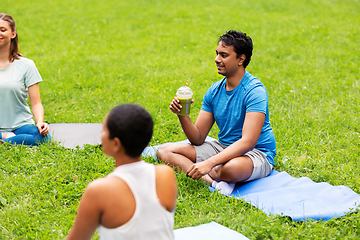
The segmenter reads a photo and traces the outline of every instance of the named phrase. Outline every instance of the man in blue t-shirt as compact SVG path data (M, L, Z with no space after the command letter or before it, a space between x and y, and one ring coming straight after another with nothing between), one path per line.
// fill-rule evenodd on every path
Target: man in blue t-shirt
M194 125L189 116L183 116L178 114L182 108L176 96L170 104L171 111L178 115L182 127L191 144L165 144L159 147L157 154L159 159L173 166L178 167L190 177L194 179L203 179L224 194L230 194L234 188L236 182L249 181L265 177L270 174L275 163L276 147L275 139L269 119L268 97L265 87L260 81L245 70L251 59L253 47L251 38L243 32L231 30L219 38L215 61L218 69L218 73L224 76L223 80L213 83L204 96L202 107ZM215 121L219 129L219 141L204 141Z

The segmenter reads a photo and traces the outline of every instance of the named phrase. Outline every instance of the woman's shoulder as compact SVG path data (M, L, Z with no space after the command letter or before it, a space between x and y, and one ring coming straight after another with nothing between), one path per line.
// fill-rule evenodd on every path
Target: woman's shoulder
M91 190L92 191L99 191L111 189L118 187L121 185L126 184L124 180L118 177L114 176L108 176L94 180L88 184L87 188Z
M170 177L175 176L174 173L173 169L170 166L161 164L159 165L155 165L155 169L156 175L159 175L159 177Z
M96 201L100 205L105 205L109 203L109 199L115 199L119 202L123 201L127 199L134 199L133 195L129 187L125 181L115 176L107 176L107 177L96 179L89 183L85 189L83 196L84 198L88 198L92 201Z
M35 65L34 61L28 58L21 56L19 56L19 58L14 60L14 64L15 63L23 65Z
M13 63L18 69L23 70L25 71L29 69L33 69L36 68L34 61L25 57L20 56L19 59L15 59Z

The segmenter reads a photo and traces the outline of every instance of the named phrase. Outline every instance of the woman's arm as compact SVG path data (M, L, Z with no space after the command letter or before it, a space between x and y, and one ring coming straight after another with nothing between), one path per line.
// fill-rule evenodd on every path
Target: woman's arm
M36 126L37 126L41 135L47 135L49 132L49 126L48 124L43 122L44 120L44 111L43 106L41 102L40 95L39 87L37 83L28 88L29 97L32 111L36 122Z
M177 183L176 178L174 172L172 168L166 165L157 165L155 166L156 176L156 187L157 195L163 207L170 212L175 210L177 195Z
M67 237L67 240L87 240L91 238L99 224L101 213L102 211L100 207L99 200L99 195L101 195L98 190L99 186L92 181L87 187L82 197L81 198L77 213L74 224L72 228Z

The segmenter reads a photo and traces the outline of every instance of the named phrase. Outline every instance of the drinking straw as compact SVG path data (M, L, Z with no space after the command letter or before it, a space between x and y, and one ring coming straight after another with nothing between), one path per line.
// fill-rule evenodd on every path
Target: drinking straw
M188 86L188 79L186 82L186 86Z

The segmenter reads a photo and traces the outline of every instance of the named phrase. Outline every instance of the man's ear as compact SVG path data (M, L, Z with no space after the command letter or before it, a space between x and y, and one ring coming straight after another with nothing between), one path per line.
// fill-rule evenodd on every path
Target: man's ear
M245 61L246 57L243 53L238 59L238 64L239 66L243 65L244 61Z

